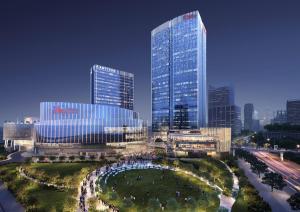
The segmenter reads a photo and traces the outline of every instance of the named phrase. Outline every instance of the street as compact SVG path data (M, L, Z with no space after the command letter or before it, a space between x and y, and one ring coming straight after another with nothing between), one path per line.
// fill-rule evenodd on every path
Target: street
M290 161L281 161L279 157L271 153L260 151L252 151L252 153L262 161L267 164L270 169L282 175L289 186L296 190L300 191L300 165Z

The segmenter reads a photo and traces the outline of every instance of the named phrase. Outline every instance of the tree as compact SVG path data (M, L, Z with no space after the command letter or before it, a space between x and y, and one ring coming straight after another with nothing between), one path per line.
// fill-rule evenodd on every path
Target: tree
M129 208L133 206L133 203L131 199L130 198L126 198L123 200L123 204L125 208Z
M176 159L173 161L173 165L176 167L178 167L180 163L178 159Z
M264 162L257 160L256 162L251 164L251 168L253 172L257 173L260 179L260 174L262 173L266 173L268 171L268 167Z
M286 183L283 179L282 175L278 174L279 173L270 172L268 173L266 173L262 179L262 183L266 184L271 186L271 190L272 192L274 188L278 190L282 190L286 185Z
M148 207L150 210L148 211L158 211L160 208L160 203L157 199L153 198L150 198L148 202Z
M167 201L167 205L166 206L169 211L177 211L179 207L179 205L175 198L171 198Z
M300 192L298 192L294 194L293 195L292 194L288 200L287 198L287 201L291 207L293 211L294 210L300 210Z
M192 210L193 212L197 207L197 202L194 197L188 197L187 204L188 204L188 208Z

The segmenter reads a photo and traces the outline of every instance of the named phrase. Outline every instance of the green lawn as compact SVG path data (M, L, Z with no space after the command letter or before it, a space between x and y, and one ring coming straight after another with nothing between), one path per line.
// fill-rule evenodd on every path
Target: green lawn
M9 165L0 166L0 180L3 181L16 197L19 202L25 207L26 211L75 211L76 205L77 189L65 189L61 190L37 184L19 176L17 169L21 164L7 164ZM88 173L101 164L94 162L96 163L52 163L54 164L46 163L35 163L23 165L26 169L31 171L31 174L35 173L34 177L38 178L43 176L45 181L51 180L57 176L62 180L58 182L65 183L64 179L69 179L74 187L82 180L86 173Z
M103 164L103 162L91 162L77 163L33 163L28 165L23 165L23 167L26 171L27 174L33 177L38 179L43 180L60 185L66 185L72 187L76 187L85 176L90 172Z
M121 211L145 211L154 207L151 201L156 199L169 211L174 211L175 208L181 211L217 211L219 204L219 200L217 196L217 192L203 182L197 179L183 173L165 170L146 169L148 170L134 170L123 172L113 177L110 177L107 184L107 190L105 194L101 194L101 198L107 201L121 209ZM180 196L176 198L176 191L180 191ZM135 197L135 199L129 200L131 195ZM190 201L186 201L185 199L190 197L192 197ZM137 181L137 179L139 175L143 178ZM111 191L114 186L115 192ZM129 202L131 206L128 206L128 200ZM128 199L127 203L124 199Z
M163 162L164 163L169 163L167 164L173 163L173 165L178 166L183 169L188 170L194 173L207 179L211 182L217 185L221 188L223 189L225 195L231 196L231 190L232 192L233 182L232 175L223 163L213 158L207 157L203 157L205 158L195 159L186 159L174 160L172 163L171 161Z

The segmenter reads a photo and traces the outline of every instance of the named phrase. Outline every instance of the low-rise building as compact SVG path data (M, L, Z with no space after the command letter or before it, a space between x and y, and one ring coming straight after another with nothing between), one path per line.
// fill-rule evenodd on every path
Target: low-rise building
M231 146L231 128L201 128L198 130L170 130L168 136L168 140L167 144L169 152L173 152L176 155L187 155L190 153L205 153L208 155L215 155L225 153L229 153Z

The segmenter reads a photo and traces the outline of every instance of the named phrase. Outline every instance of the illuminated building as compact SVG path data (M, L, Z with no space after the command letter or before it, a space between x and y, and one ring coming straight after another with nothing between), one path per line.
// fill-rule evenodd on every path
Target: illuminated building
M300 125L300 100L288 100L286 105L287 109L287 121L289 124L296 125Z
M152 91L152 128L153 134L165 132L172 129L198 129L207 125L207 100L206 77L206 30L198 11L194 11L180 16L168 21L151 31L151 57Z
M98 65L94 65L91 69L90 76L90 82L91 90L90 88L91 96L91 104L97 104L115 106L133 110L134 96L134 75L130 73L110 68Z
M35 124L36 138L36 142L40 144L102 144L124 142L140 141L145 138L144 131L143 122L134 111L123 108L112 106L96 104L68 103L69 102L42 102L40 105L40 122Z
M236 135L240 134L241 130L241 108L235 105L234 96L234 90L232 86L214 87L210 86L208 96L208 127L214 127L212 128L220 127L231 128L232 132L232 135Z
M175 154L179 155L180 153L185 155L189 153L205 153L210 155L214 155L222 153L229 153L231 146L231 128L201 128L198 130L170 130L168 137L168 143Z

